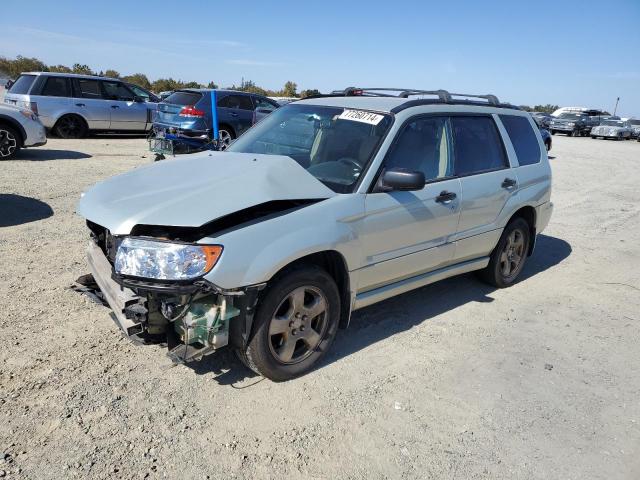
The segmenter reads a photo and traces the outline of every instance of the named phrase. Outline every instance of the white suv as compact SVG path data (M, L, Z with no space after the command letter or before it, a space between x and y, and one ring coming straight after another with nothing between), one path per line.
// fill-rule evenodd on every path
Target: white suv
M308 371L330 347L339 327L347 327L352 311L451 276L475 270L494 287L508 287L516 281L534 247L536 236L546 227L551 215L551 171L545 146L532 116L491 96L456 95L443 91L404 90L393 96L389 90L348 89L343 92L293 102L278 109L238 138L225 152L205 152L155 164L103 181L85 193L78 208L90 228L89 261L93 276L114 311L117 322L126 335L155 337L167 342L171 357L182 362L196 359L230 344L250 368L273 380L285 380Z
M46 144L46 135L45 128L36 115L30 110L23 108L19 108L0 104L0 160L6 160L14 157L22 147L29 147L40 146Z

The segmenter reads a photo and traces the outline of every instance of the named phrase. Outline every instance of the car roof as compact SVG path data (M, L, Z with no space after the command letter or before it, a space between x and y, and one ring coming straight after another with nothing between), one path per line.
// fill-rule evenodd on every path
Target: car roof
M232 93L248 95L265 96L257 93L240 91L227 89L220 89L198 88L180 88L173 91L173 92L182 91L204 93L213 91L225 93Z
M43 75L55 77L68 77L90 79L116 81L124 82L123 80L115 78L95 75L80 74L57 72L22 72L21 75L37 75L35 76Z

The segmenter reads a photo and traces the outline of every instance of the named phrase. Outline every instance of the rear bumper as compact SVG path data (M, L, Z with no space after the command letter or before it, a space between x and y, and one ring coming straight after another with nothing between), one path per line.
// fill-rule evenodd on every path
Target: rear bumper
M111 265L100 248L94 242L90 242L87 249L88 262L92 274L95 280L113 312L112 318L121 330L128 336L132 336L141 333L144 329L143 324L127 317L125 310L141 303L143 299L135 294L131 289L123 287L116 283L111 277L112 269Z
M554 203L549 201L536 207L536 220L537 218L536 227L536 233L540 233L548 226L551 216L553 212Z

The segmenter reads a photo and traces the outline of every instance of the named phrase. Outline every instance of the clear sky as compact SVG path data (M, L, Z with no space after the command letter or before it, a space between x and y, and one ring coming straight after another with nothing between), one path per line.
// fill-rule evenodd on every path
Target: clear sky
M515 104L547 103L613 109L616 97L621 97L618 114L640 116L640 0L579 0L391 1L326 1L312 3L285 0L232 2L181 0L144 2L113 0L108 2L29 0L3 0L0 55L12 57L19 54L38 57L49 64L87 64L95 70L113 68L124 74L143 72L151 78L167 77L204 83L212 80L223 86L249 79L266 88L278 89L288 80L295 81L300 89L315 88L324 91L352 86L384 86L433 89L440 88L467 93L492 93Z

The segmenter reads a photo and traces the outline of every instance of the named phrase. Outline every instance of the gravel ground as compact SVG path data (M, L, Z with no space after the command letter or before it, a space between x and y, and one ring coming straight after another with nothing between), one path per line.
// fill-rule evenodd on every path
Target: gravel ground
M348 331L342 331L322 366L298 380L277 384L252 375L225 351L192 365L172 367L162 346L134 346L120 336L106 309L67 288L88 269L83 255L88 233L74 209L81 192L96 181L152 161L143 138L105 137L78 141L52 140L44 147L22 151L20 158L0 165L0 478L299 478L620 479L640 479L640 245L640 143L556 137L552 155L555 213L519 283L507 290L492 290L469 275L450 279L357 312Z

